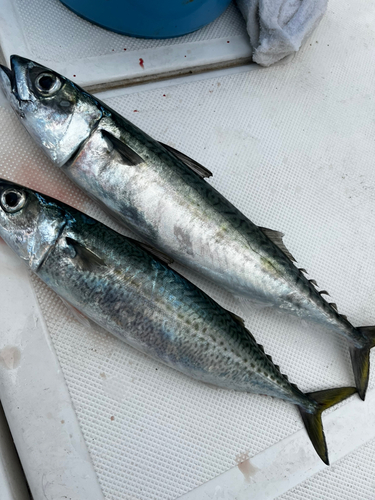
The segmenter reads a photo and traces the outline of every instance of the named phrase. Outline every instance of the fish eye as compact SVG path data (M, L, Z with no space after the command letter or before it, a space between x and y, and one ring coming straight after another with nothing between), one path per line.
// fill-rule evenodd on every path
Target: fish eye
M4 191L1 195L0 201L2 207L5 211L9 213L13 213L19 211L25 204L26 200L26 196L24 192L11 188Z
M57 75L50 73L42 73L36 78L35 82L35 86L38 91L39 92L44 95L51 95L57 92L61 88L62 84L60 80Z

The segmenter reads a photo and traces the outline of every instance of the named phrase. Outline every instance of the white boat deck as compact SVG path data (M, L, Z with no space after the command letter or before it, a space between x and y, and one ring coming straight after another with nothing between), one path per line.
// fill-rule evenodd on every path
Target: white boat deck
M295 57L267 69L241 64L250 55L242 23L234 7L204 31L172 41L150 42L114 35L77 18L55 1L37 0L33 13L25 0L0 0L0 27L0 38L5 59L13 52L36 59L71 77L74 66L77 82L94 89L127 84L98 94L100 98L158 139L190 155L214 172L210 182L257 224L285 232L285 243L301 267L305 267L355 325L375 324L375 275L373 214L375 210L375 129L374 70L375 1L359 0L346 3L331 0L327 14L312 37ZM56 498L122 500L162 500L333 499L361 500L375 498L372 464L375 454L375 370L371 372L369 392L364 404L356 395L323 417L331 464L328 469L320 462L308 440L296 409L274 399L212 389L193 381L141 355L104 332L90 331L77 322L56 296L37 279L31 277L5 245L0 245L0 293L3 313L0 341L0 397L34 498ZM247 325L284 372L305 391L354 384L346 343L325 331L271 311L245 307L221 289L183 269L184 274L246 320ZM0 105L0 175L61 199L117 228L114 223L43 157L11 112ZM169 75L192 71L192 66L181 66L168 55L192 49L206 54L204 64L195 65L194 75L165 79ZM147 68L145 54L160 57L158 68ZM47 17L58 11L60 23L53 18L45 32L41 28ZM233 51L229 69L227 47L236 47L237 41L243 49ZM153 81L134 86L140 79ZM143 58L145 71L139 65L139 58ZM26 19L34 29L24 27Z

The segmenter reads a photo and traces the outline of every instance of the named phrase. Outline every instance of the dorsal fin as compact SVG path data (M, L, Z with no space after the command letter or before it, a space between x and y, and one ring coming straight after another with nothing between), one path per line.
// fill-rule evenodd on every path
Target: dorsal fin
M329 291L323 290L319 291L319 294L322 295L324 294L329 296L331 295L327 292Z
M336 311L337 313L338 311L337 304L335 303L330 303L330 304Z
M170 146L163 143L159 144L166 149L177 158L202 178L207 178L213 175L209 170L196 161L179 151Z
M344 319L348 321L348 319L346 315L341 314L341 315Z
M264 353L264 349L263 345L259 344L257 344L260 350Z
M245 323L245 322L242 318L231 311L227 310L227 311L234 320L244 328L251 339L256 343L256 339L255 338L250 331L246 328Z
M107 130L101 129L101 134L112 146L122 157L125 160L126 164L133 166L145 162L136 152L123 142Z
M266 354L266 357L273 363L272 357L270 355Z
M319 286L318 285L316 281L317 280L311 279L308 281L315 286Z
M283 252L292 262L296 262L296 260L286 247L282 239L284 235L283 233L267 228L263 227L259 227L260 230L276 245L280 248Z
M305 274L308 274L307 270L303 268L301 268L297 269L301 272Z
M139 241L129 237L125 237L129 240L146 251L152 254L153 257L157 260L166 265L171 265L174 261L173 259L164 253L155 248L151 245Z

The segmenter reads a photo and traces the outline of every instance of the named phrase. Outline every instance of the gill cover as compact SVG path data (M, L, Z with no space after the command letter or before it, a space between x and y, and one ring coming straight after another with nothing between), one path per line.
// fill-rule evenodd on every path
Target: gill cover
M102 116L102 111L96 100L69 80L55 72L41 65L27 59L13 55L11 59L11 70L0 65L0 83L4 93L14 109L23 121L24 125L37 143L57 166L61 166L77 151L80 146L89 136Z
M43 262L49 250L55 243L66 223L66 217L63 211L47 199L30 190L0 179L0 236L23 260L27 261L32 270L36 271Z

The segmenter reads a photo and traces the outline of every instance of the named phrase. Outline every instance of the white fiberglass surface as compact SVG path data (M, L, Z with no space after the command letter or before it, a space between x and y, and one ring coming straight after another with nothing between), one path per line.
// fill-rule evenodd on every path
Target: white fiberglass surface
M214 172L209 181L256 223L285 233L284 242L298 262L321 287L328 290L339 309L356 325L375 325L374 292L375 275L373 215L374 209L375 107L373 95L374 68L373 61L374 12L364 0L347 4L333 0L324 19L310 40L294 59L268 69L229 71L202 78L165 83L104 94L101 98L154 137L194 158ZM242 460L259 454L303 427L296 409L277 400L209 388L155 362L136 352L108 334L87 330L73 318L56 296L34 277L33 281L105 498L113 500L167 500L176 498L234 467ZM306 391L353 384L353 378L346 344L343 340L321 329L273 311L250 308L244 309L226 292L184 270L185 274L227 307L245 318L247 326L290 379ZM39 152L10 111L1 110L0 176L26 184L74 205L107 223L117 227L54 167ZM341 462L321 474L344 487L350 467ZM355 479L362 484L349 498L361 498L368 478L365 472ZM299 463L301 456L288 448L291 467ZM372 451L364 447L363 461L370 460ZM207 498L223 498L213 490ZM373 369L370 381L370 395L374 385ZM316 476L321 489L325 481ZM288 498L298 498L298 491ZM306 454L311 445L306 441ZM369 462L363 470L370 471ZM363 403L364 412L370 408Z

